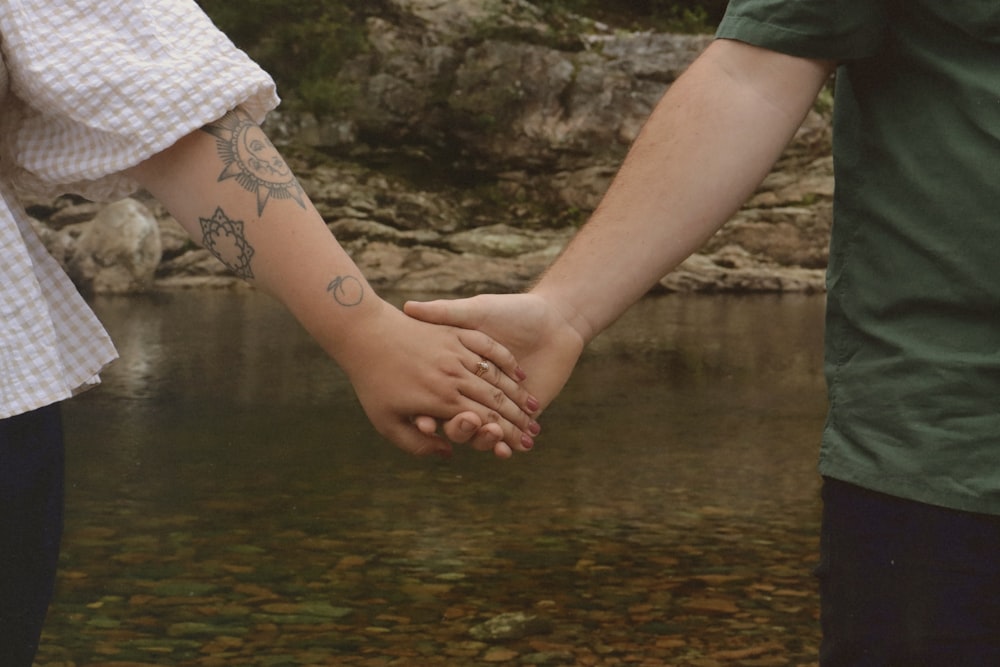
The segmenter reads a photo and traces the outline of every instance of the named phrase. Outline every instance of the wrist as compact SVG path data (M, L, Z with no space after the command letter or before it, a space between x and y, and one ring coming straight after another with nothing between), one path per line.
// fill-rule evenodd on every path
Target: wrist
M367 288L363 299L354 305L345 305L328 291L324 303L317 309L310 308L311 313L299 318L312 336L327 354L352 378L369 363L372 352L385 337L384 329L387 325L387 310L393 307Z
M540 283L532 289L530 293L543 300L546 304L548 310L552 313L557 321L557 326L575 337L579 338L581 348L586 346L597 335L598 330L585 314L575 307L571 302L556 291Z

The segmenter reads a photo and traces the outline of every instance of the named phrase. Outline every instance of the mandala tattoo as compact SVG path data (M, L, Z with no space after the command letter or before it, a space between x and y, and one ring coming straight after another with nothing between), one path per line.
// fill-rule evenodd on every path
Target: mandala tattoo
M223 162L224 167L218 178L219 183L232 178L244 189L256 195L259 216L270 199L291 199L306 209L305 194L290 168L259 126L243 111L237 110L228 114L214 124L208 125L201 129L216 138L218 153Z
M363 299L364 293L363 283L355 277L350 276L338 276L329 283L327 290L340 305L349 307L359 305Z
M212 218L199 218L203 236L203 245L230 270L239 277L247 281L252 280L254 276L251 266L251 259L254 253L253 247L248 243L244 234L244 225L242 221L230 219L221 208L217 208Z

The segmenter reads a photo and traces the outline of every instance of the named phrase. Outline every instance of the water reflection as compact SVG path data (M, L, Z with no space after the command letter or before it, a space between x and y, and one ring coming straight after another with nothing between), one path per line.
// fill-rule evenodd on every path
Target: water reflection
M547 664L614 665L812 664L818 639L810 568L815 557L818 505L815 460L825 401L820 364L822 299L818 297L665 296L644 300L594 343L559 400L544 416L544 434L535 453L504 462L461 450L451 462L411 459L375 437L342 374L273 301L248 291L158 295L142 299L102 298L94 304L123 353L99 389L75 400L65 409L70 448L69 516L60 587L40 657L40 665L412 665ZM517 611L535 617L504 639L483 637L480 624Z

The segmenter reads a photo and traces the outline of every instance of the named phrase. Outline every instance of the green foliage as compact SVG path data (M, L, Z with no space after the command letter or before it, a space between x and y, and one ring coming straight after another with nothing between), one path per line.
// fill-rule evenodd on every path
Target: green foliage
M814 109L819 113L828 117L832 114L834 106L834 80L831 78L818 95L814 104Z
M320 112L338 108L347 103L352 91L337 86L333 80L343 63L366 48L364 25L365 15L352 7L352 3L339 0L251 0L237 3L230 0L198 0L203 9L223 31L275 78L281 93L290 105Z

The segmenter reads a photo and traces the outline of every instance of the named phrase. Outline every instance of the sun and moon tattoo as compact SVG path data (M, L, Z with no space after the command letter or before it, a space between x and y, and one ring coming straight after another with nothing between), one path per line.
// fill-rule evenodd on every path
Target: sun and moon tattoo
M273 200L292 200L305 210L307 206L305 192L282 156L263 131L246 112L236 109L214 123L204 126L201 130L215 138L218 155L224 165L217 182L232 180L240 187L255 196L258 216L262 215L267 204ZM246 237L243 221L231 218L219 206L210 218L199 218L205 248L221 261L235 275L247 281L253 280L252 260L255 250ZM364 296L364 285L356 276L336 276L327 286L327 292L342 306L353 306L360 304Z

